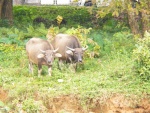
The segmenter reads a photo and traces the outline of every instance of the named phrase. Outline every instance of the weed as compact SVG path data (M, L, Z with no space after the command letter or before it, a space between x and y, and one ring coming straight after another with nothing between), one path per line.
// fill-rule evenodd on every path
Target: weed
M135 58L135 62L136 72L141 76L139 77L143 78L143 80L149 81L150 79L150 33L146 32L145 33L145 37L143 39L139 39L136 45L136 49L134 49L133 54L134 60Z

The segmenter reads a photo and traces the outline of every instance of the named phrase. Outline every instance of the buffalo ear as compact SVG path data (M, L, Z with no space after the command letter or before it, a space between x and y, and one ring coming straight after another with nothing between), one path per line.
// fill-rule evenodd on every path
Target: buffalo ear
M63 56L59 53L57 53L56 52L55 57L61 57Z
M44 54L39 54L38 53L37 58L43 58L44 56Z
M70 55L73 55L73 52L71 50L67 50L66 53Z

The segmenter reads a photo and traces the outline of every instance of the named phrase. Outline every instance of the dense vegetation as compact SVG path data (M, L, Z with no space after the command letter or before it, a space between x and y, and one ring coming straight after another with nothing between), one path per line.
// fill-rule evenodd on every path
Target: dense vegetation
M47 26L45 27L50 27L52 25L57 25L57 22L56 17L59 15L63 16L63 20L62 24L69 27L76 26L77 28L77 24L79 25L90 26L86 23L91 21L91 16L89 12L88 12L86 8L75 7L61 6L63 7L51 6L38 6L40 7L34 6L30 6L30 8L27 7L29 6L15 6L13 11L14 13L14 18L17 23L19 21L21 23L37 24L41 22L45 24ZM89 23L90 25L92 24L90 23Z
M41 105L47 106L48 100L53 97L61 95L75 95L80 98L83 105L91 99L96 99L100 98L102 103L108 98L117 93L122 94L126 96L132 97L133 95L137 99L141 98L150 94L150 51L150 33L146 32L142 39L137 36L133 35L127 25L119 22L109 16L104 19L100 19L99 22L102 21L101 26L95 28L90 25L93 28L89 28L85 24L89 21L91 21L91 15L84 8L79 9L74 7L66 10L74 12L76 14L68 13L71 15L64 15L69 12L65 12L60 14L54 12L57 11L61 11L61 8L51 12L51 15L47 14L47 8L43 8L42 7L43 11L36 7L32 8L24 7L19 6L14 8L14 16L16 22L21 22L17 26L11 27L0 27L0 86L8 92L8 98L5 102L0 101L0 106L7 111L17 112L21 109L29 113L41 112ZM34 75L30 75L28 72L28 61L25 50L24 46L28 39L35 36L40 37L46 39L46 35L49 33L53 35L60 33L65 33L77 35L83 46L88 45L89 47L88 51L85 53L84 64L84 69L79 67L76 73L73 73L66 65L61 72L57 67L57 59L55 62L53 68L52 77L47 76L47 67L45 67L41 77L39 79L37 76L37 68L35 65ZM67 24L63 26L56 27L58 23L52 24L46 26L43 24L33 25L34 18L39 17L39 15L46 18L47 15L49 19L48 21L54 21L59 14L66 20ZM81 17L77 15L80 11L84 12ZM35 100L36 94L40 100ZM16 107L22 104L22 107ZM84 24L85 26L79 26ZM21 13L23 15L18 15ZM106 19L110 17L109 20ZM80 18L82 18L80 22ZM30 23L27 25L25 24Z

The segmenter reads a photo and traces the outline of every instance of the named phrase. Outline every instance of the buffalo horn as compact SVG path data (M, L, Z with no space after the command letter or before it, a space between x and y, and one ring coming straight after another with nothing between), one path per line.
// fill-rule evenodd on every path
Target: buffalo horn
M41 52L44 53L46 52L40 49Z
M76 50L72 48L71 48L67 46L66 46L69 50L74 51Z
M52 51L54 52L54 53L58 51L59 48L56 49Z

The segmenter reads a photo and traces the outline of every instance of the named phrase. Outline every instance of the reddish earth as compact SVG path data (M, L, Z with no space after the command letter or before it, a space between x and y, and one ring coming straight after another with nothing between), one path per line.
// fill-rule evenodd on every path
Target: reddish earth
M0 101L4 101L3 102L7 99L8 96L6 91L4 91L1 87L0 90Z
M150 99L146 98L137 101L133 99L128 99L121 95L115 95L108 99L107 98L105 102L100 102L100 99L94 100L95 99L90 99L90 100L86 106L81 106L80 99L73 95L66 95L53 98L49 99L44 99L40 96L36 94L35 100L43 100L44 105L41 105L41 113L78 113L150 113ZM6 102L4 101L9 100L8 97L7 92L0 88L0 101ZM22 113L27 113L23 111Z
M139 102L135 104L136 103L131 102L131 100L128 100L123 97L118 95L113 97L109 99L104 103L103 104L98 101L94 102L91 99L90 104L86 104L88 105L83 109L81 106L79 99L73 96L69 96L71 95L67 96L63 96L55 98L54 98L50 101L48 105L52 107L48 107L50 113L83 113L150 113L150 100L146 99L143 99Z

